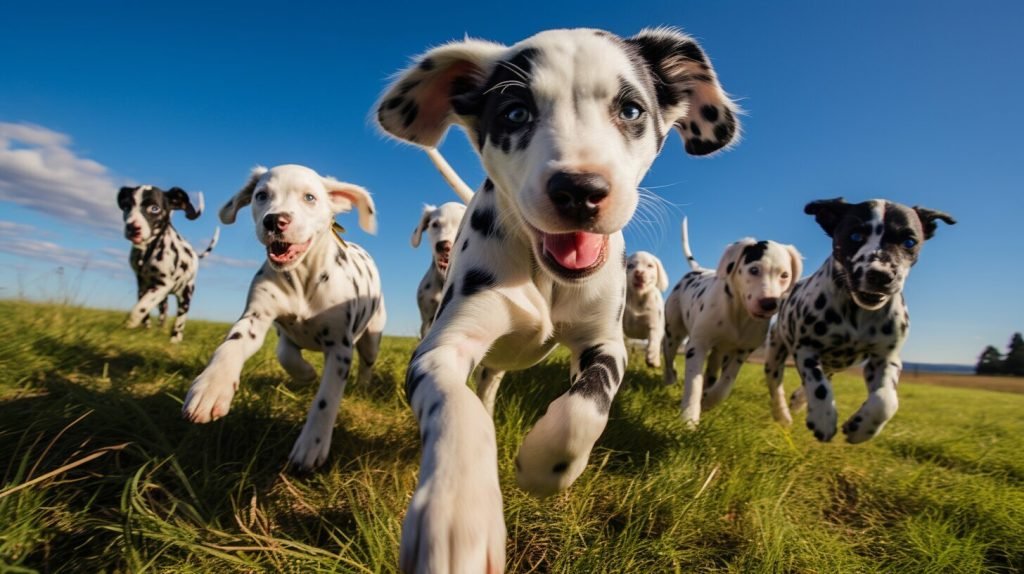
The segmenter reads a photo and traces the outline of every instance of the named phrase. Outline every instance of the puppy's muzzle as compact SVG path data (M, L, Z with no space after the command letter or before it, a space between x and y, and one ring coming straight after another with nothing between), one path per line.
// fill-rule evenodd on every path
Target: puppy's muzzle
M895 275L876 269L869 269L865 275L865 282L870 289L880 292L886 292L890 290L895 281Z
M598 174L592 173L579 173L557 172L548 179L546 190L549 199L560 216L567 221L576 224L583 224L591 222L596 218L600 210L600 205L610 192L610 185L606 178Z

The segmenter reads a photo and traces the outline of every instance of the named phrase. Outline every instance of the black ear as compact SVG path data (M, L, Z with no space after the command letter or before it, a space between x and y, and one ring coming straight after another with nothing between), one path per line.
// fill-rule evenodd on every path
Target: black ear
M123 210L130 207L132 195L136 189L135 187L124 186L120 188L117 198L117 205Z
M808 203L803 210L805 214L813 215L818 223L830 238L832 237L836 227L851 205L846 202L841 196L837 198L828 200L819 200Z
M201 214L201 209L195 209L187 192L179 187L174 187L163 193L171 210L181 210L185 211L186 218L190 220L197 219Z
M642 30L638 35L625 40L626 44L635 48L653 75L659 108L667 125L675 125L685 141L685 150L692 155L709 155L729 145L738 139L739 123L736 117L738 109L722 89L709 59L694 39L669 27Z
M914 206L913 209L917 214L922 224L925 236L925 239L931 239L937 229L937 225L936 221L941 221L949 225L956 225L956 220L947 213L917 206Z

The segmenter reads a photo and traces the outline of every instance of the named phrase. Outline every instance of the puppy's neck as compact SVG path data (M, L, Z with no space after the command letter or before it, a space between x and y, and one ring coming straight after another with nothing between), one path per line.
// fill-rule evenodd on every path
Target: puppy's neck
M627 304L631 307L640 307L646 304L652 296L654 290L651 286L647 286L639 290L635 289L631 284L627 288Z
M748 312L743 302L743 294L732 282L729 276L723 277L718 277L719 283L718 289L722 291L720 295L723 300L727 301L730 320L734 325L741 326L759 323L767 324L771 319L760 319L753 316Z

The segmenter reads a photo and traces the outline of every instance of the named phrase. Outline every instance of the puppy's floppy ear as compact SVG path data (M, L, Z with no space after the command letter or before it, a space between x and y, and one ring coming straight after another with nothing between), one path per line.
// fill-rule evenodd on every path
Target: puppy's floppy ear
M501 45L484 41L467 39L438 47L417 58L413 66L398 74L397 78L384 93L377 107L377 120L382 129L396 138L427 147L436 147L453 121L457 121L468 129L472 129L479 109L479 91L495 61L506 48Z
M656 285L658 290L664 292L668 287L668 277L662 263L659 258L652 256L657 270L657 280Z
M117 197L117 206L123 210L130 207L132 195L137 188L128 186L124 186L120 188Z
M268 172L267 168L261 166L257 166L250 171L250 176L245 185L223 206L219 212L219 219L225 224L231 224L235 221L238 210L251 203L253 192L261 177Z
M195 220L202 214L202 201L200 193L200 206L198 209L193 205L187 192L181 188L177 187L173 187L164 193L165 198L171 210L181 210L185 211L186 218L190 220Z
M947 213L918 206L914 206L913 209L917 214L922 224L923 230L925 235L925 239L931 239L937 229L937 225L936 221L939 220L949 225L956 225L956 220Z
M377 227L374 202L369 192L363 187L353 184L339 181L330 177L321 177L322 181L330 199L334 214L351 211L354 205L359 213L359 226L368 233L375 234Z
M841 197L828 200L819 200L808 203L804 209L805 214L813 215L817 222L829 237L832 237L836 227L851 206Z
M729 279L735 272L739 264L739 259L742 257L744 249L757 243L755 239L747 237L729 245L726 249L717 267L716 273L718 277Z
M803 257L796 248L796 247L790 244L788 244L783 246L791 258L791 280L789 285L786 290L787 293L791 291L801 277L803 268Z
M410 243L413 248L418 248L421 242L421 238L422 234L426 229L429 223L430 214L437 208L433 205L425 204L423 210L421 217L412 235Z
M739 123L736 117L739 110L722 89L709 59L694 39L673 28L643 29L638 35L625 40L646 63L654 78L657 102L666 125L675 125L685 142L685 150L692 155L708 155L728 146L738 140Z

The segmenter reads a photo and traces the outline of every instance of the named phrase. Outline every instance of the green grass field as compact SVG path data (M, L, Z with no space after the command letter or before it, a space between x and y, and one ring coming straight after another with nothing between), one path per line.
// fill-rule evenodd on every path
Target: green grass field
M190 321L182 346L167 345L167 330L124 331L119 313L0 301L0 572L394 571L402 516L415 484L419 453L417 430L401 391L412 339L387 338L372 386L349 385L335 432L331 457L323 470L305 477L289 474L283 467L315 389L293 385L275 361L271 341L249 362L229 417L207 426L193 426L179 419L182 396L226 331L226 325ZM908 384L901 386L901 410L880 437L864 445L817 444L800 423L788 430L773 424L758 367L745 366L732 398L703 418L700 430L686 431L677 417L681 388L662 388L658 372L632 366L588 469L568 492L547 500L533 500L515 487L512 459L526 430L568 383L567 355L558 354L538 367L506 377L498 398L496 418L507 528L507 569L511 572L1007 572L1024 570L1024 395ZM850 377L838 377L837 386L841 421L864 399L863 384ZM788 371L786 388L794 388L796 374Z

